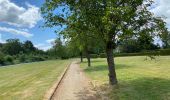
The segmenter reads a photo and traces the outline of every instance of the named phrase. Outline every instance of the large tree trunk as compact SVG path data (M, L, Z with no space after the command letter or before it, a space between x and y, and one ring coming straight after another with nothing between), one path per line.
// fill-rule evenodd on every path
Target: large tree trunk
M88 50L86 50L86 56L88 63L89 68L91 65L90 54Z
M111 85L113 85L117 84L117 79L115 69L114 59L113 52L113 43L112 42L108 42L106 48L107 59L109 74L109 81Z
M80 52L81 62L83 62L83 54L84 53Z

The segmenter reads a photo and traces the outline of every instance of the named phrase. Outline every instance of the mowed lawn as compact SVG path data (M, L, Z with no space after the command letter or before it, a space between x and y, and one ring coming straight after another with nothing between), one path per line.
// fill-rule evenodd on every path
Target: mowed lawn
M42 100L46 92L54 83L57 79L57 78L64 70L69 64L72 61L68 60L53 60L55 61L51 61L37 62L28 64L12 65L13 66L0 67L0 100Z
M91 67L87 67L87 63L85 62L81 64L81 66L89 77L94 81L97 86L98 90L100 90L99 92L103 93L105 96L110 98L110 100L170 100L170 56L158 57L154 60L149 60L145 61L146 57L142 57L138 56L139 57L121 57L115 58L116 68L117 75L119 83L118 85L113 87L109 87L108 82L108 72L106 63L106 59L100 59L102 58L94 59L92 61L92 65Z

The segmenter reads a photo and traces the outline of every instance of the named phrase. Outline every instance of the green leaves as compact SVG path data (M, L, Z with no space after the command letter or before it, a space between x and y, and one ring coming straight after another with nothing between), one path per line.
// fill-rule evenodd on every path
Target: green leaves
M148 10L148 6L149 8L153 2L152 0L46 0L46 3L43 5L42 10L46 22L45 24L50 27L52 27L60 25L67 25L67 28L65 32L61 33L72 39L77 38L78 38L83 41L84 37L88 39L84 41L90 40L89 36L90 37L96 37L93 39L104 41L102 42L112 41L113 43L116 42L116 35L118 39L125 38L131 38L135 36L137 37L141 33L154 34L151 36L162 36L159 34L163 34L167 33L166 23L160 18L154 17L152 13ZM57 14L55 10L60 8L62 8L61 14ZM68 16L65 17L66 12L69 13ZM83 39L79 38L83 36Z

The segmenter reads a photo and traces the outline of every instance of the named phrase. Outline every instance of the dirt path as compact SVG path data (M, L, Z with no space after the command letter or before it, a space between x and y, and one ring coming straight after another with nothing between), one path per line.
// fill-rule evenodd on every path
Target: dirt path
M78 63L74 62L70 65L70 67L67 72L59 87L55 92L53 98L52 96L52 100L99 100L96 98L95 91L92 91L92 85L90 83L89 79L85 76L83 71L80 68Z

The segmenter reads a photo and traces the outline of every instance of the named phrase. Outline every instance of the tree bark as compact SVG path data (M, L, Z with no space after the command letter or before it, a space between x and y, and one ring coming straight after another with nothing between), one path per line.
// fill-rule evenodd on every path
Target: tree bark
M81 59L80 57L82 63L83 61L83 55L81 51L80 54Z
M90 55L88 50L86 50L86 56L88 63L88 67L92 66L91 65Z
M109 81L110 85L114 85L117 84L117 79L115 70L115 66L113 52L113 43L112 42L108 42L106 48L107 59L109 74L108 73L109 77Z

